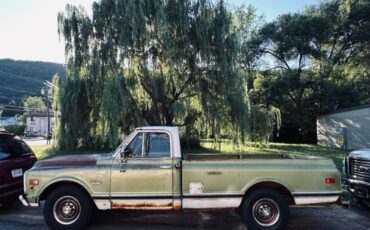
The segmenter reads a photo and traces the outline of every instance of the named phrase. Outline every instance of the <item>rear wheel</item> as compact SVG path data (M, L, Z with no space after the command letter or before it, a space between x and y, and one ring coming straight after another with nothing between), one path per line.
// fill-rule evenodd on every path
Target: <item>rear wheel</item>
M242 211L242 215L245 223L249 229L264 230L274 230L283 229L287 223L289 214L289 207L287 202L282 195L278 192L274 190L270 189L256 189L247 196L243 204Z
M89 223L91 219L93 212L93 205L91 199L85 191L75 186L64 186L56 189L49 195L45 203L43 211L44 218L47 225L52 229L61 229L65 230L70 229L82 229L86 227Z

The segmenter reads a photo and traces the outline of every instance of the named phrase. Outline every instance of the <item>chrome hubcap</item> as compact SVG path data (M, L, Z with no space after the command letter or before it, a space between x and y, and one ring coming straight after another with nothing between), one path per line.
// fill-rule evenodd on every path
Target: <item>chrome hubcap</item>
M280 211L279 207L275 201L269 198L263 198L259 200L253 205L253 217L256 222L262 226L270 226L275 224L279 219L280 215Z
M73 223L79 218L81 210L79 201L74 197L70 196L63 196L56 201L53 208L53 213L56 220L60 223L64 225L69 225Z

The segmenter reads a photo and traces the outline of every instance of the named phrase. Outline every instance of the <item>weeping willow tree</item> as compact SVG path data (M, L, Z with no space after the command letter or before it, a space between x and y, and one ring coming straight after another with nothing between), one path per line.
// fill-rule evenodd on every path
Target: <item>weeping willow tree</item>
M160 1L142 0L138 1L124 0L102 0L92 5L92 15L88 15L83 8L70 5L58 15L59 33L64 39L67 64L67 79L57 81L60 88L58 106L62 114L58 137L60 147L64 149L93 148L112 148L120 142L121 135L138 125L171 125L180 126L186 136L211 135L216 138L226 134L242 141L247 138L249 109L249 104L245 80L237 70L236 55L238 48L237 35L233 27L232 14L224 5L223 1L197 0L172 0Z

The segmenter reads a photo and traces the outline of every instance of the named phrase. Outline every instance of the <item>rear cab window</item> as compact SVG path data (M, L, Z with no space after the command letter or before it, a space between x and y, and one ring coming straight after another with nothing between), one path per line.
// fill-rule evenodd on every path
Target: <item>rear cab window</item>
M145 138L146 144L145 152L144 153L144 157L151 158L169 157L171 156L170 151L170 140L168 134L164 133L147 133Z

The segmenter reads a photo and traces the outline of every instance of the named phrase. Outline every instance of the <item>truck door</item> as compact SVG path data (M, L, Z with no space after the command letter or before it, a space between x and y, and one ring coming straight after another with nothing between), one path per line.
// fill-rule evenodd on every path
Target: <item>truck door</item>
M111 174L111 208L136 209L173 209L173 166L171 154L171 142L169 134L165 132L149 132L139 131L124 149L124 154L118 155L113 164Z

